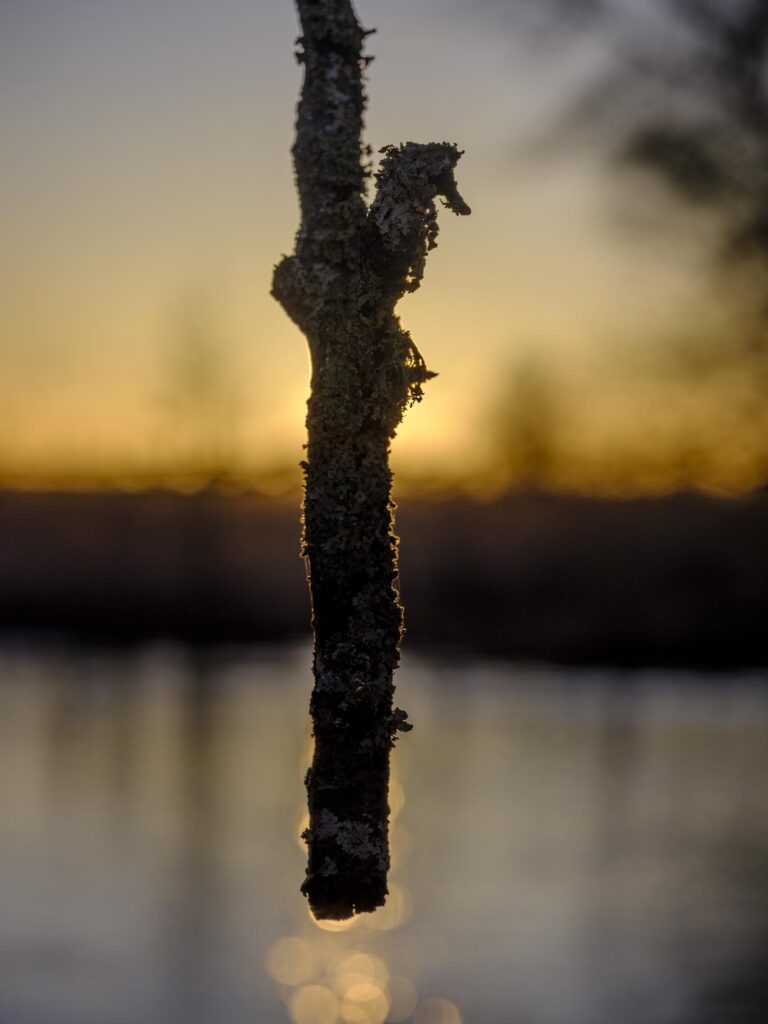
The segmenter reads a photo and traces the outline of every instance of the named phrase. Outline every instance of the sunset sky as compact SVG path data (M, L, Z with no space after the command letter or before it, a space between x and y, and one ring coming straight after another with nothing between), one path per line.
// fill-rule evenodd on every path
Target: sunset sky
M0 120L5 141L0 202L0 472L6 480L120 476L151 467L172 467L205 453L252 474L296 463L301 455L308 368L304 341L269 295L272 266L291 247L298 215L289 156L301 71L291 56L298 26L290 0L5 0L0 7ZM692 337L717 338L739 330L747 301L736 286L714 288L710 265L716 222L677 203L649 175L615 169L609 136L571 136L567 127L578 99L621 61L622 34L641 26L659 32L658 3L624 3L607 28L549 33L493 0L362 0L356 5L363 23L372 27L367 139L374 146L408 140L453 140L467 151L458 169L461 190L474 210L471 218L441 217L441 236L420 290L399 308L429 366L439 372L421 406L409 412L394 446L394 461L403 478L493 482L516 470L505 446L520 428L519 403L528 400L537 430L554 435L551 477L563 486L652 488L674 486L687 471L698 484L737 489L757 482L761 434L748 412L750 383L738 366L714 376L680 372L668 352Z

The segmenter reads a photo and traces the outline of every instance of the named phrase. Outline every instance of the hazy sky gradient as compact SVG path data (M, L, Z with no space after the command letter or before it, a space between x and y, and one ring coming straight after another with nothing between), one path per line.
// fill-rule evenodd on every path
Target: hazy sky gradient
M222 420L218 442L225 457L264 467L300 458L308 366L304 341L268 294L272 265L291 248L297 213L289 153L301 71L291 56L298 27L290 0L5 0L0 7L0 118L4 141L0 294L0 466L50 472L58 466L105 471L183 457L198 429L184 390L184 333L193 318L221 359L221 378L208 397L210 417ZM474 210L469 220L442 215L440 240L420 291L399 309L429 365L439 372L422 406L409 413L395 443L395 464L410 475L486 476L497 464L498 421L514 395L514 367L534 360L558 406L557 421L569 447L560 475L574 483L612 461L645 466L677 459L681 430L742 472L752 456L748 437L735 454L722 453L723 426L704 413L714 402L728 424L730 394L721 382L684 389L659 368L664 339L696 330L727 331L735 312L705 277L713 224L677 208L656 186L617 175L596 142L558 146L555 125L565 122L578 96L616 63L615 35L583 32L546 43L510 16L515 6L470 0L359 0L360 19L379 30L372 38L367 139L375 146L411 139L457 141L467 152L459 168L460 187Z

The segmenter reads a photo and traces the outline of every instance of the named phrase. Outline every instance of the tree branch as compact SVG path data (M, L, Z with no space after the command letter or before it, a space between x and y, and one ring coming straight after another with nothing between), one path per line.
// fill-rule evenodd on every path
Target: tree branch
M297 247L298 260L308 265L320 262L335 268L349 266L356 258L356 238L365 216L364 190L365 172L361 158L361 137L365 99L362 80L365 63L363 48L366 33L357 22L350 0L296 0L303 32L298 41L302 48L296 56L306 69L299 106L293 152L302 218Z
M459 193L453 172L463 152L448 142L421 144L409 142L401 146L387 146L381 152L386 153L376 177L378 190L368 215L368 223L376 232L380 240L380 258L376 269L384 281L387 298L395 301L407 292L414 292L422 279L427 255L437 244L438 226L435 199L442 196L447 208L458 215L468 215L471 210Z
M369 213L363 199L366 172L361 142L365 32L359 27L349 0L296 0L302 27L300 59L306 67L298 113L294 159L302 218L295 251L275 268L272 292L309 340L313 369L307 420L303 544L312 601L314 685L310 707L315 743L313 762L306 779L309 811L307 876L302 888L318 918L343 918L381 906L387 894L389 757L397 732L407 730L406 714L392 702L403 620L397 589L397 539L394 533L389 446L408 404L421 398L421 384L432 375L394 312L397 299L419 285L428 251L437 243L436 197L457 213L469 213L452 176L461 151L448 143L388 147L377 178L378 193Z

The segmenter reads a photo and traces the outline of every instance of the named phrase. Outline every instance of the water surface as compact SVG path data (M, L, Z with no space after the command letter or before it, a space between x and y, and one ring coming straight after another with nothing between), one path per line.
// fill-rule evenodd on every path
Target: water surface
M303 773L308 753L308 649L203 652L161 645L120 654L16 644L0 651L0 1024L376 1024L388 1018L424 1024L739 1024L765 1021L768 967L768 689L757 675L703 679L690 674L584 672L473 663L442 664L410 657L400 672L398 698L416 724L395 755L392 897L388 907L340 931L323 930L310 920L298 890L303 874Z

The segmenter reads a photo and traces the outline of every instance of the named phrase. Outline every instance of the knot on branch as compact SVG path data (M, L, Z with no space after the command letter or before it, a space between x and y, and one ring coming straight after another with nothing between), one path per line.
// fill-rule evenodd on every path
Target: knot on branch
M305 276L302 271L301 265L295 256L285 256L274 268L271 293L281 304L286 312L296 325L303 329L307 321L309 309L307 300Z
M378 233L385 258L381 276L390 279L391 289L397 297L417 289L422 278L428 252L436 247L438 230L435 199L441 196L446 207L458 215L466 215L472 212L458 191L453 171L464 152L447 142L423 144L409 142L400 146L386 146L382 151L385 155L376 177L378 190L368 216L369 223Z

